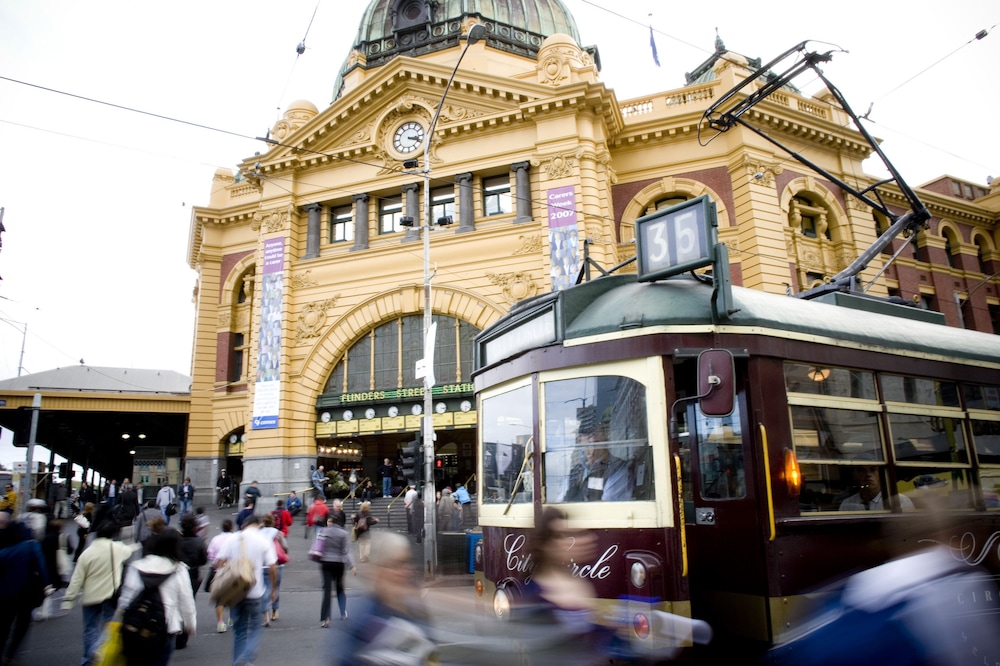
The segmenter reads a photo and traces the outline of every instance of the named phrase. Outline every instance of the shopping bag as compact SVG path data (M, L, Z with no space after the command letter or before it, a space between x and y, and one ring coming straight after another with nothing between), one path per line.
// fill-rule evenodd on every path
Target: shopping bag
M105 626L101 642L94 655L93 666L127 666L127 661L124 655L120 621L110 621Z
M245 599L249 591L256 583L256 573L253 565L246 555L245 544L241 537L241 556L235 559L226 561L224 565L217 568L211 588L210 597L217 605L226 606L234 606Z

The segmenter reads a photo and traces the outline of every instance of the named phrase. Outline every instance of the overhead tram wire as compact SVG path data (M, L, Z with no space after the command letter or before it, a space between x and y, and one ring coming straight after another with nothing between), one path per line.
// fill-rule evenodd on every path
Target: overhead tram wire
M296 47L296 55L280 95L275 110L280 111L285 100L285 97L295 71L299 58L303 55L306 50L306 40L319 8L320 0L317 0L317 2L302 39Z

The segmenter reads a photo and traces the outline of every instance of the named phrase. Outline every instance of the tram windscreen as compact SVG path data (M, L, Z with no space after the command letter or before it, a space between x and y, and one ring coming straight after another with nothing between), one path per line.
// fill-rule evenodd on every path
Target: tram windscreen
M483 399L480 410L483 499L483 503L523 503L532 501L534 488L533 475L534 466L532 441L533 421L531 386L524 386L519 388Z
M626 501L654 499L653 470L647 431L646 390L642 384L628 377L616 376L592 376L543 383L544 409L543 437L545 442L544 471L545 497L548 502Z

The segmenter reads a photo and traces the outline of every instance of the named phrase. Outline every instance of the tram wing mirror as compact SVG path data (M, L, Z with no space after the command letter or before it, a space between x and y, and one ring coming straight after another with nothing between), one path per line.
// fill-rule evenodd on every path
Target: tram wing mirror
M722 417L730 415L734 411L735 397L735 374L733 353L725 349L709 349L701 352L698 357L698 385L699 407L704 415L712 417Z

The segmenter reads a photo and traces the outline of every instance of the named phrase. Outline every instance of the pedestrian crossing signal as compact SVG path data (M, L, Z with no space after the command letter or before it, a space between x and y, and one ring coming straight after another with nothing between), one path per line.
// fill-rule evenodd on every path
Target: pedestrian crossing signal
M419 459L418 461L419 442L415 440L402 447L401 452L401 464L403 475L406 480L407 484L416 484L419 480Z

